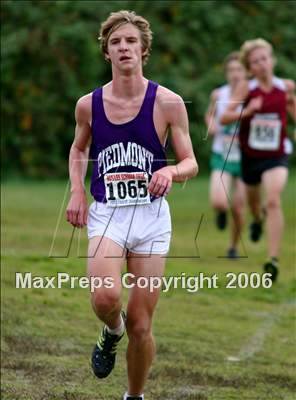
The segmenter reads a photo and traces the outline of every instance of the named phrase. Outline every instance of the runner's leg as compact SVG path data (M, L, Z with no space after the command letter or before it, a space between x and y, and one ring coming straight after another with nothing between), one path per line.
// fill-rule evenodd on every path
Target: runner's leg
M284 167L276 167L264 172L262 176L262 181L266 196L266 208L267 216L266 221L267 237L268 253L269 257L279 257L279 248L283 230L284 222L283 214L281 206L281 194L287 181L288 173L288 169Z
M230 174L224 171L221 176L222 171L214 170L211 175L210 182L210 198L211 204L214 209L218 211L227 211L229 207L228 198L230 195L231 182L232 178Z
M91 303L96 314L105 324L97 341L92 352L91 363L94 374L100 379L106 378L110 374L114 367L116 358L117 345L122 338L125 330L124 317L121 313L121 288L121 270L125 260L123 248L108 238L97 236L89 240L88 261L88 278L104 279L105 278L112 279L110 287L102 285L91 291Z
M255 221L257 222L261 222L262 217L261 196L261 184L256 184L258 185L247 185L247 195L249 207Z
M219 170L214 170L211 175L210 188L210 201L212 206L216 211L216 222L217 228L221 230L225 229L227 222L227 211L229 207L229 200L232 177L228 172L223 172Z
M99 319L103 321L110 329L114 329L120 325L121 321L120 313L122 305L121 300L121 273L125 260L123 252L123 248L107 237L95 236L89 240L88 257L88 277L99 277L97 278L112 277L113 288L103 288L105 287L96 288L92 294L91 292L91 303L94 311Z
M152 318L159 296L161 289L156 289L151 293L148 288L141 288L136 285L130 290L127 312L127 333L129 338L129 342L127 352L128 376L129 385L128 386L128 393L131 395L139 395L143 393L145 384L155 353L155 345L152 333ZM143 257L129 252L128 263L128 271L138 277L149 277L151 276L162 277L164 272L165 262L166 258L160 255L143 256Z
M235 181L235 189L233 194L232 203L232 214L233 218L232 220L231 239L231 243L230 248L236 249L239 241L244 222L244 209L246 198L246 188L244 183L238 177Z

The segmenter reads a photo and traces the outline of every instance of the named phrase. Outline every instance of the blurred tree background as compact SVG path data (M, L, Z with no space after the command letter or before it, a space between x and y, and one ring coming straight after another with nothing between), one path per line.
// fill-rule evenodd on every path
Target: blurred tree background
M211 141L205 139L206 133L203 118L210 92L224 82L222 63L228 53L239 48L243 40L262 37L273 43L278 61L276 75L295 79L295 25L296 1L245 1L241 0L217 1L21 1L1 0L1 79L2 169L4 177L18 176L41 177L67 177L67 160L74 133L74 108L78 98L111 79L110 67L100 53L97 37L100 24L110 12L122 9L134 10L149 20L154 34L153 49L149 62L144 71L146 77L154 80L180 94L187 102L192 140L202 171L207 171Z

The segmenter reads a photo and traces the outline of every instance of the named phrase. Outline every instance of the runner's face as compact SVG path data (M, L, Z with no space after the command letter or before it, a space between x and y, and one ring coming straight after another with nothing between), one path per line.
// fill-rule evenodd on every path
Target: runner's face
M273 73L273 68L274 64L272 56L268 48L260 47L256 48L250 52L248 59L249 63L249 67L251 74L257 78L265 78Z
M107 56L110 60L113 66L123 71L127 71L135 69L137 67L142 65L142 57L143 53L142 49L141 38L139 29L132 24L128 23L121 26L112 33L109 38L108 43L108 52Z
M226 71L226 78L230 85L235 85L239 82L246 78L246 72L243 66L240 62L236 60L232 60L227 64Z

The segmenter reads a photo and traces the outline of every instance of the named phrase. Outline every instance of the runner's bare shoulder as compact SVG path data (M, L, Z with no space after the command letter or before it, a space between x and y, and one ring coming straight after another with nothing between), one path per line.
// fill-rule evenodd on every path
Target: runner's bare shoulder
M219 88L214 89L211 93L210 98L213 103L216 103L218 101L219 93Z
M90 124L91 124L92 110L92 93L89 93L79 98L76 105L75 114L77 121L86 121Z
M295 93L293 92L295 92L296 84L295 86L295 81L290 79L283 79L284 82L286 87L287 92Z
M160 108L163 113L170 119L178 116L178 113L182 112L183 109L184 111L184 102L181 96L170 90L160 85L159 84L157 91L156 98L156 102L157 104Z

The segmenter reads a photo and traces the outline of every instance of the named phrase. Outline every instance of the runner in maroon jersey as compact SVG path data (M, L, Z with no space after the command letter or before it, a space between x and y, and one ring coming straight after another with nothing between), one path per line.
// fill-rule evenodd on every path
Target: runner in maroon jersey
M222 116L220 122L226 125L241 118L239 136L242 155L242 174L243 180L247 185L248 201L254 220L250 227L250 239L255 242L260 239L262 231L262 206L260 200L260 190L262 184L266 197L265 205L268 253L269 260L264 264L264 271L272 274L272 280L276 279L278 272L278 262L280 243L284 224L281 206L281 194L285 186L288 175L288 159L286 147L288 143L288 139L286 135L287 110L289 110L295 119L295 98L293 93L295 89L295 82L275 77L273 71L275 62L271 45L263 39L257 39L244 42L241 48L241 60L253 78L248 82L244 82L237 87L233 94L228 107ZM236 110L238 101L244 103L244 107L241 113Z

